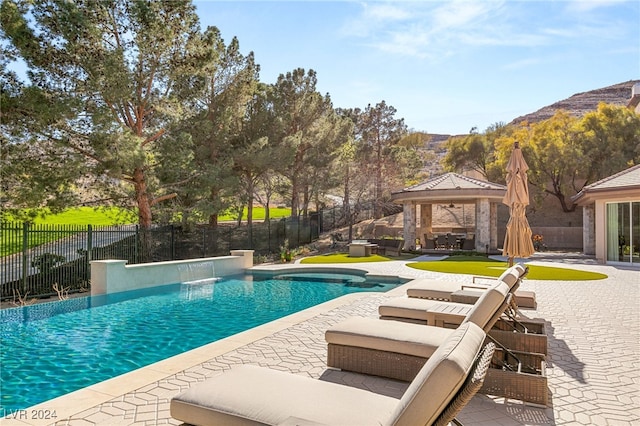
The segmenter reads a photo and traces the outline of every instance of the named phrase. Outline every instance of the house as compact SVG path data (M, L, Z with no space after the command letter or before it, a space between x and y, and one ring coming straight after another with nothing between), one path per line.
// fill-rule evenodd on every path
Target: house
M583 249L585 254L594 255L600 263L615 264L629 264L640 267L640 164L639 164L584 187L581 191L572 198L573 202L583 207Z

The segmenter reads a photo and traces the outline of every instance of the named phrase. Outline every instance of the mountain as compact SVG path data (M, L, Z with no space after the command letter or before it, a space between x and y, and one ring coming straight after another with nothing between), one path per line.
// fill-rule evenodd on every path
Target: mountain
M536 111L516 118L507 124L516 125L525 121L532 123L538 122L552 117L557 110L564 110L575 116L579 117L589 112L596 110L600 102L621 106L627 106L631 100L632 92L632 87L636 84L640 83L640 80L631 80L626 82L620 83L606 87L585 92L575 94L568 98L542 108ZM433 134L428 134L431 138L427 147L429 149L442 151L444 143L452 136L465 136L463 135Z
M632 80L625 82L602 88L576 94L564 100L559 101L551 105L542 108L535 112L530 113L517 118L511 121L508 125L516 125L525 121L532 123L538 122L552 117L557 110L564 110L575 116L579 117L589 112L596 110L600 102L621 106L627 106L631 100L632 94L632 88L635 84L640 83L640 80ZM440 162L446 154L445 142L452 136L465 136L463 135L429 134L430 138L424 149L426 150L433 151L437 159L436 161L430 161L425 165L424 170L430 177L444 172Z
M573 116L580 117L589 112L596 110L599 103L602 102L619 106L626 106L631 98L633 84L640 83L640 80L631 80L625 82L602 88L576 94L566 99L542 108L535 112L518 117L508 124L512 125L516 125L524 121L531 123L538 122L550 118L559 110L564 110L568 112Z

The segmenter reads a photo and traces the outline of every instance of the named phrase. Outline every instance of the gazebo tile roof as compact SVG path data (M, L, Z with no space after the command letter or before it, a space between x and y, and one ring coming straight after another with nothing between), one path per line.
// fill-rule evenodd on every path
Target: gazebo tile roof
M473 178L455 173L450 172L440 176L435 177L423 182L406 188L399 192L409 192L418 191L464 189L491 190L505 190L506 186L494 183Z

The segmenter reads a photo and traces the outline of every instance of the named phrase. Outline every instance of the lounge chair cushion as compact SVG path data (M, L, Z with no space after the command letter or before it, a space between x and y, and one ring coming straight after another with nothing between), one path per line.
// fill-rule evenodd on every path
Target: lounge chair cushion
M430 299L436 300L451 301L451 293L462 289L463 284L459 282L455 282L432 279L414 279L411 283L406 292L408 297Z
M291 424L361 425L388 424L398 401L397 399L350 387L313 379L302 376L250 365L243 365L212 378L192 388L172 399L170 407L172 417L193 425L268 425Z
M414 279L406 292L409 297L429 299L437 300L450 301L452 293L464 288L473 289L478 287L478 293L489 287L485 285L467 284L456 282L433 279ZM505 271L496 281L504 281L511 289L516 284L518 280L525 272L525 268L521 264L516 264Z
M497 280L504 282L511 288L516 284L518 280L526 271L524 267L519 264L517 264L504 271L501 275Z
M474 324L468 322L455 330L451 335L436 351L430 358L407 389L392 415L395 426L431 425L463 384L471 369L475 358L481 350L486 334Z
M486 290L485 290L464 319L464 321L468 321L478 325L487 331L486 326L492 327L493 323L489 324L492 319L496 320L495 315L498 310L505 301L509 293L509 287L503 282L499 282Z
M379 313L382 318L405 319L410 321L423 322L429 325L439 325L439 320L449 324L460 324L464 321L470 321L484 328L499 307L504 301L509 291L509 287L504 283L500 281L483 291L477 302L473 305L458 303L437 301L417 298L405 297L396 298L384 303L379 306Z
M468 304L456 303L405 297L398 297L385 302L379 306L378 310L381 318L398 318L430 324L433 320L435 316L429 310L447 310L456 316L466 316L473 306Z
M245 364L214 377L182 393L171 400L170 409L173 418L195 425L276 425L280 424L376 425L412 426L418 424L432 424L454 397L471 370L474 360L481 349L486 335L478 326L468 323L453 331L422 368L400 400L359 389Z
M426 359L430 357L437 349L451 334L453 330L437 327L430 327L426 330L424 325L406 323L395 321L383 321L374 318L352 317L332 327L325 332L325 340L330 344L359 347L389 352L393 352L421 357Z

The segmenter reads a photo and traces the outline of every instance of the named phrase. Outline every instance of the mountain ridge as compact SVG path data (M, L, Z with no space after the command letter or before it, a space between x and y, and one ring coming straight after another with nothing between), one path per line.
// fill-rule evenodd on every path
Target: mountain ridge
M592 90L575 94L567 98L541 108L536 111L515 118L507 125L517 125L524 122L535 123L551 118L558 110L564 110L573 116L580 117L591 111L595 111L599 103L602 102L619 106L627 106L632 96L632 87L636 84L640 83L640 80L630 80L624 82ZM436 144L445 142L449 137L458 136L465 136L465 134L448 135L440 133L427 133Z
M516 125L525 122L534 123L551 118L558 110L563 110L576 117L580 117L591 111L595 111L599 103L602 102L618 106L626 106L631 98L633 85L639 83L640 80L630 80L628 81L585 92L575 94L565 99L544 107L536 111L516 118L511 121L508 125Z

